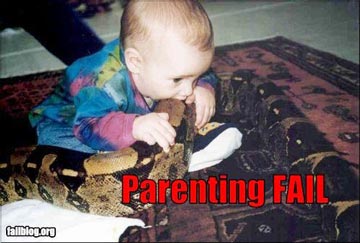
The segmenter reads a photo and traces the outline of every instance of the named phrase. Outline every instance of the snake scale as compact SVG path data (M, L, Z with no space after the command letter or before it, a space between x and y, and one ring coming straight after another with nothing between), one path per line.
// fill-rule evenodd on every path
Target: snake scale
M11 155L9 161L0 161L0 206L5 204L26 198L39 199L61 207L76 210L86 213L109 216L126 216L150 207L152 204L142 204L139 199L139 192L133 193L130 204L122 204L122 176L126 174L138 175L139 180L150 179L156 181L160 179L168 179L172 180L182 178L188 170L188 164L192 151L193 142L195 134L195 112L194 105L185 105L181 100L168 99L159 102L154 112L167 112L169 116L169 122L177 130L176 143L167 154L156 144L151 146L139 141L129 147L113 152L90 154L49 146L34 146L30 148L19 149Z

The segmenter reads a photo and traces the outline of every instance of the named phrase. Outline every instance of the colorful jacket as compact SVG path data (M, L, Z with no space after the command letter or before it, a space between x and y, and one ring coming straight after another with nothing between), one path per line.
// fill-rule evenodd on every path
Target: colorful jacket
M142 96L136 88L131 78L124 61L124 54L118 39L110 42L102 49L98 52L89 56L81 58L76 61L66 69L64 78L55 89L51 95L39 105L33 108L28 116L33 127L35 127L43 121L49 119L73 127L74 134L79 140L93 149L110 151L120 149L129 146L135 142L135 140L132 135L132 128L134 120L136 116L146 114L152 111L154 107L149 107ZM217 82L217 78L213 72L209 71L199 79L198 85L213 89Z

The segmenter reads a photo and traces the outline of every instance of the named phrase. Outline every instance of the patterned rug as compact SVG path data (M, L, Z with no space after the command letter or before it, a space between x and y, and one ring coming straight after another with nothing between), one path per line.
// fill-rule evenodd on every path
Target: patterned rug
M326 174L326 191L332 203L321 207L315 204L272 204L272 187L267 185L264 206L257 208L250 207L245 204L175 204L170 202L166 205L159 205L133 216L143 219L151 228L129 228L119 241L143 242L166 241L239 241L243 242L256 241L358 241L359 203L359 166L359 65L295 42L283 37L276 37L270 39L215 48L216 54L212 67L222 81L217 88L217 113L213 120L237 122L244 135L242 148L218 165L210 168L189 174L186 179L199 178L206 179L210 176L225 174L234 179L257 179L272 180L272 175L277 173L306 174ZM36 142L33 130L29 127L26 116L29 109L38 103L49 93L62 77L62 70L58 71L0 80L0 111L2 141L1 149Z
M277 37L268 40L221 47L217 49L216 57L213 65L214 69L223 80L234 72L247 72L251 75L256 75L268 79L281 88L290 99L318 128L330 142L334 143L335 148L339 151L346 153L345 158L355 163L359 163L359 94L359 65L337 57L328 53L323 52L281 37Z

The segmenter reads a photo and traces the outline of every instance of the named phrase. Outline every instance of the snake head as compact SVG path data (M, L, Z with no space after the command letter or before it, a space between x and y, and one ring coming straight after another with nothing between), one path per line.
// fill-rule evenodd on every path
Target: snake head
M196 116L196 112L194 103L190 104L185 104L185 102L180 100L172 99L166 99L160 101L155 108L155 112L165 112L169 114L169 122L175 129L177 134L176 139L176 143L184 144L184 152L183 159L185 162L189 162L192 153L193 145L194 138L197 131L195 124Z

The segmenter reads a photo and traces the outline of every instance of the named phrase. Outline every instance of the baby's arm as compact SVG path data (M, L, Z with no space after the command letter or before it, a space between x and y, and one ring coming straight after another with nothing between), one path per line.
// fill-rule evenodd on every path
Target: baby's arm
M216 75L212 70L211 67L209 70L199 77L199 82L198 80L197 86L202 87L207 89L214 94L215 93L215 89L217 84L219 80L219 79Z
M97 150L117 150L132 145L136 140L132 135L132 127L137 114L127 114L119 110L118 106L107 94L107 93L100 89L92 86L81 89L75 97L74 101L76 109L76 112L74 124L74 132L76 137L85 144Z
M138 140L143 141L151 145L157 143L168 152L170 145L174 144L176 133L174 129L168 121L169 118L167 113L150 113L145 115L131 114L127 114L119 110L118 105L102 90L95 87L84 87L75 97L76 112L74 129L75 135L80 141L94 149L103 150L117 150L131 145Z
M195 87L193 95L187 98L186 103L191 104L189 103L195 102L196 108L196 120L195 125L199 128L203 127L211 118L215 113L215 89L218 79L214 72L210 68L207 72L200 77L196 87Z

